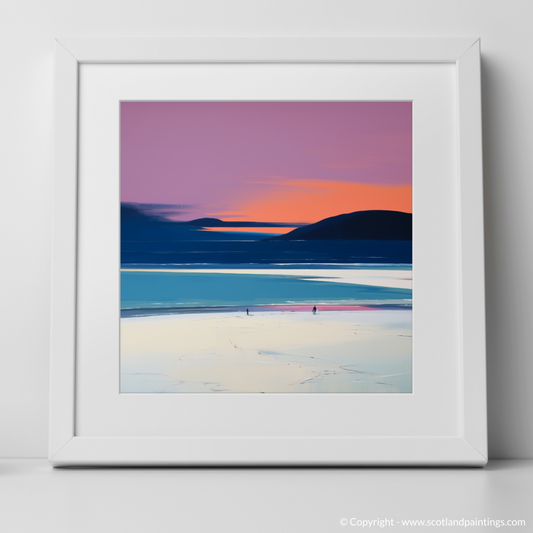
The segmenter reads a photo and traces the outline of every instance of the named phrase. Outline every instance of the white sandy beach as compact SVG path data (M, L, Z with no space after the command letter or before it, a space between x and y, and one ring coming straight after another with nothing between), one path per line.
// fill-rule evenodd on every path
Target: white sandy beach
M247 317L245 313L204 313L121 319L121 393L229 392L277 393L298 392L411 392L411 310L363 311L330 311L313 315L309 312L259 312Z

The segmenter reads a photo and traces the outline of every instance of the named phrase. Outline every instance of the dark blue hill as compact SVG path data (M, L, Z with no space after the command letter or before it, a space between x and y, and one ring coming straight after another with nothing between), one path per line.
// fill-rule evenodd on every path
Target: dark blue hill
M186 222L181 222L180 224L205 228L217 227L236 228L249 228L253 227L262 228L266 227L270 228L281 227L293 227L301 225L299 224L271 223L259 222L252 222L248 221L244 222L234 221L224 221L214 218L202 218Z
M171 221L165 218L150 214L145 212L139 207L134 204L121 203L121 239L122 243L131 241L158 242L163 243L173 241L224 240L228 237L223 233L203 231L203 224L195 224Z
M271 239L252 240L257 238L248 233L239 236L221 231L205 231L203 227L240 227L251 224L266 225L266 223L250 223L226 222L210 218L194 220L190 222L174 222L146 212L134 204L121 204L121 261L123 265L132 264L159 265L164 264L279 264L298 263L302 264L335 263L412 263L411 228L411 214L382 211L360 212L333 217L295 230L285 235Z
M121 203L121 241L154 241L159 242L187 240L224 240L237 238L234 232L229 237L227 233L205 231L204 228L216 227L223 228L284 227L294 227L294 224L277 223L225 221L215 218L203 218L185 222L177 222L146 212L136 204Z
M290 241L302 240L309 241L350 240L412 241L412 214L395 211L375 210L362 211L330 217L313 224L298 228L284 235L270 238L265 240Z

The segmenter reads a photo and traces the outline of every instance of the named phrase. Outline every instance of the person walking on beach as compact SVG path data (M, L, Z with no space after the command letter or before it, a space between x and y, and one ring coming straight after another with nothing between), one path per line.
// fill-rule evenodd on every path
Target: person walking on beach
M249 316L249 312L248 307L246 311L247 315L248 316Z
M317 305L313 306L312 313L314 315L316 314L317 310L316 306Z

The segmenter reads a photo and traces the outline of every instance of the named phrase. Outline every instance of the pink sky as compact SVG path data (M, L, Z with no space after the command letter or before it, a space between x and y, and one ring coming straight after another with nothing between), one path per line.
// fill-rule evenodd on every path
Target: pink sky
M314 222L337 214L367 209L394 209L411 212L412 133L411 102L121 102L121 201L154 204L172 204L175 220L188 220L210 215L227 220L245 220L289 222Z

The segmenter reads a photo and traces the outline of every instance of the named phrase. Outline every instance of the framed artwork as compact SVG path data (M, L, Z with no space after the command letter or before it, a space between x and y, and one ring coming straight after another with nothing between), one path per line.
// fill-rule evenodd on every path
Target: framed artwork
M60 39L56 45L56 187L52 325L50 462L55 466L103 464L154 465L226 464L449 464L482 465L486 463L483 252L479 41L472 39Z
M411 352L412 186L412 102L283 102L121 101L121 393L408 393L412 392Z

